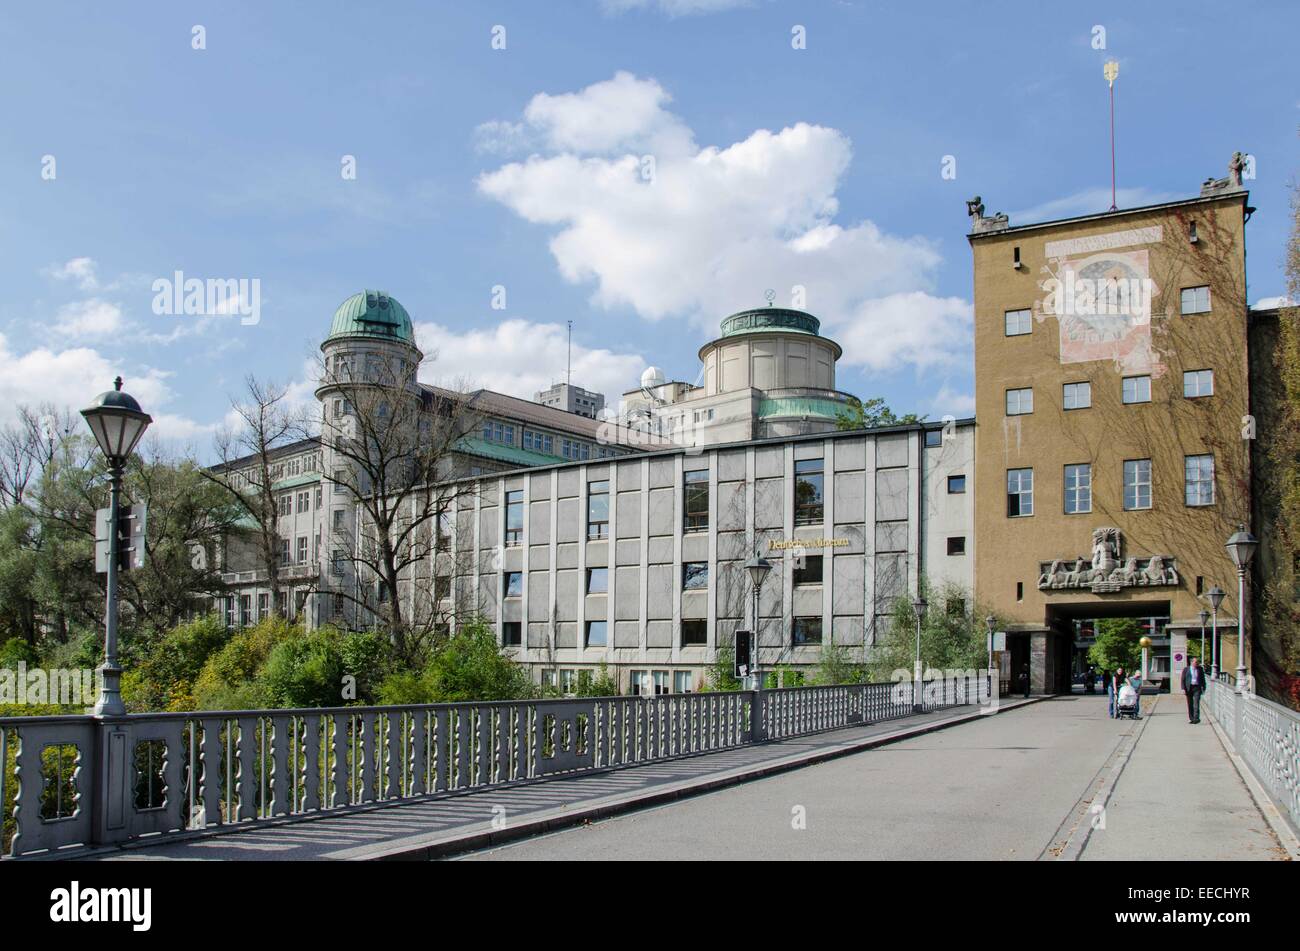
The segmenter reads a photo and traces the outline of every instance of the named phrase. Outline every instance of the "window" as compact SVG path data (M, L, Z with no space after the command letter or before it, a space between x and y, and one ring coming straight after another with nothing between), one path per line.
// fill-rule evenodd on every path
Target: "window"
M948 494L962 494L966 492L966 478L964 474L947 476Z
M606 645L607 639L607 621L588 621L586 624L586 638L585 642L587 647L602 647Z
M1023 468L1007 470L1007 511L1008 517L1029 516L1033 514L1033 468Z
M510 445L515 445L515 429L513 425L506 424L499 421L489 420L484 423L482 433L484 440Z
M310 511L310 492L304 491L297 494L296 512L300 514Z
M344 520L345 512L341 509L336 509L332 514L332 522L333 530L337 532L343 530L344 526Z
M673 692L679 694L691 693L694 691L695 681L693 673L689 671L675 671L673 674Z
M252 599L251 595L242 595L240 598L240 623L241 627L249 627L252 623Z
M336 576L341 576L343 573L343 568L345 561L345 554L343 549L336 549L331 552L331 573Z
M1026 309L1005 312L1005 336L1025 335L1030 334L1032 325L1031 311Z
M308 536L299 536L297 539L297 558L296 560L298 564L305 564L308 559Z
M505 534L505 543L508 547L521 545L523 535L523 490L506 491Z
M1199 398L1213 395L1214 389L1214 381L1213 370L1209 369L1186 371L1183 375L1184 398Z
M1206 312L1210 311L1210 291L1208 285L1181 289L1181 313L1185 315Z
M1123 403L1128 404L1151 402L1151 378L1147 375L1143 376L1127 377L1122 380Z
M283 537L279 539L279 563L281 566L291 564L291 556L290 543L289 539Z
M270 597L269 593L259 593L258 598L258 617L263 619L269 616Z
M554 435L525 429L523 436L523 448L548 454L554 454Z
M608 538L609 502L609 481L597 481L589 483L588 490L588 539Z
M518 598L522 597L523 589L523 579L522 572L505 572L503 575L503 598Z
M707 644L707 621L703 619L683 619L681 623L681 646L701 646Z
M942 446L942 439L943 431L940 429L925 430L924 437L924 444L926 448L933 448Z
M1148 458L1137 460L1126 460L1123 465L1124 497L1124 509L1129 510L1151 509L1151 487L1152 481L1151 462Z
M346 479L347 475L346 470L334 470L333 481L333 490L335 494L342 494L346 489Z
M666 695L669 691L668 685L669 681L669 672L665 670L657 670L652 672L653 687L655 695Z
M823 460L819 459L797 460L794 465L795 477L795 523L802 525L815 524L823 521Z
M592 568L587 570L587 585L586 592L588 595L597 594L606 594L608 591L608 568Z
M522 646L522 622L503 622L502 629L502 642L503 646Z
M438 514L436 522L436 550L443 551L450 549L452 516L450 512L444 511Z
M1214 504L1214 459L1212 454L1185 456L1185 501L1188 506L1206 506Z
M952 536L947 538L947 554L951 556L966 555L966 540L964 536Z
M793 621L793 642L794 646L822 644L822 621L820 617L795 617Z
M1033 410L1033 393L1032 388L1020 388L1006 390L1006 412L1007 416L1030 414Z
M823 583L823 555L806 555L801 559L802 563L796 562L793 571L793 582L794 586L807 585L819 585Z
M575 693L577 682L577 671L573 669L564 669L560 671L560 686L561 692L565 695L571 695Z
M684 472L684 531L707 531L709 524L709 470L696 470Z
M332 595L332 616L337 619L345 620L345 594L337 592Z
M284 517L292 514L293 510L293 496L289 492L278 497L277 502L277 509L279 517Z
M1064 513L1069 514L1091 513L1091 464L1073 464L1064 466Z
M650 672L645 670L633 670L629 672L629 694L633 696L638 696L649 695L650 691Z
M451 591L451 577L448 575L437 575L434 579L434 595L435 601L441 601L450 597Z
M707 589L709 581L709 566L707 562L685 562L683 566L683 578L682 585L684 590L696 590Z
M1068 410L1087 408L1091 407L1091 387L1090 382L1064 383L1063 390L1063 409Z

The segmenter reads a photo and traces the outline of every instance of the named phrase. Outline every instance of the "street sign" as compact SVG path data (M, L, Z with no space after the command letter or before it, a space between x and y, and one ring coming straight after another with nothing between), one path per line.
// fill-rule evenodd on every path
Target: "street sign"
M146 505L142 503L131 506L120 506L116 538L116 545L119 570L138 569L144 567L146 550ZM111 538L113 534L109 527L109 508L96 510L95 558L97 573L107 573Z
M743 679L749 676L750 667L752 663L752 633L747 630L736 630L735 635L735 653L733 667L733 676L739 679Z

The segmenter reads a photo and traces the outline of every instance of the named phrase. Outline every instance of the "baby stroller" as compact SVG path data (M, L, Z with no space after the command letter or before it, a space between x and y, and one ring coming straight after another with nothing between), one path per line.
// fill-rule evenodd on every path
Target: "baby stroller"
M1138 695L1136 690L1130 682L1125 682L1119 689L1116 702L1117 718L1125 718L1138 719Z

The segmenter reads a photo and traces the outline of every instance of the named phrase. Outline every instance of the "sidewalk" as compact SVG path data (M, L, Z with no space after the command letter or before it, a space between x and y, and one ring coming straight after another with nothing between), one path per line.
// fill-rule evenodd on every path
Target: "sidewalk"
M429 859L485 847L667 802L846 755L984 717L974 705L917 716L721 752L548 781L327 816L312 820L259 825L243 831L198 836L153 844L138 844L90 855L68 856L104 860L326 860ZM1035 703L1036 699L1002 700L1000 712Z
M1201 724L1188 724L1184 697L1172 694L1143 700L1145 723L1129 758L1119 772L1079 858L1083 860L1284 860L1287 856L1226 753L1203 710Z

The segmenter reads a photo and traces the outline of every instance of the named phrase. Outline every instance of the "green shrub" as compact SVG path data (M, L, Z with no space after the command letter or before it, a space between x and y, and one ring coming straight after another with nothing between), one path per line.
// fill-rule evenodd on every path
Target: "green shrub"
M0 668L14 670L18 668L19 663L23 663L30 667L39 664L39 657L35 650L24 638L15 637L7 640L0 644Z
M278 617L272 617L235 633L221 649L207 660L195 682L193 690L198 709L246 709L268 705L270 701L257 677L277 644L301 633L301 628Z

